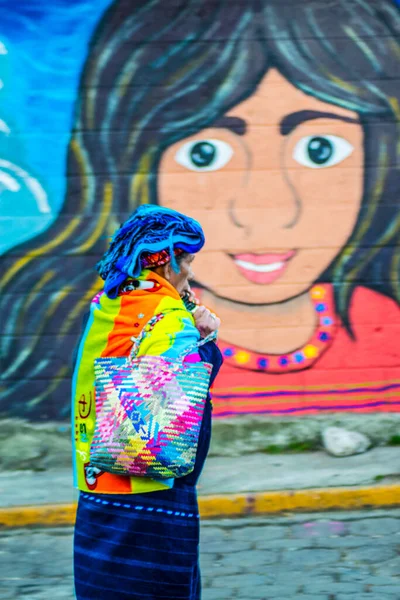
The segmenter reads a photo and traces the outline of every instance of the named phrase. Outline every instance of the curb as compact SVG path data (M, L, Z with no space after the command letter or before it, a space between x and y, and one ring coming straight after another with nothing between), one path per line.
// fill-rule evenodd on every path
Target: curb
M369 508L379 508L400 506L400 484L394 485L362 487L346 487L299 490L291 490L245 494L220 495L199 497L200 516L205 519L226 518L231 518L291 512L321 512L329 510L353 510ZM0 528L17 528L29 526L45 526L49 527L72 526L75 520L76 503L29 506L23 506L4 508L0 508Z
M388 485L386 486L354 487L345 487L299 490L290 490L271 492L264 492L252 494L243 494L219 496L212 496L199 498L201 518L241 517L245 516L271 514L290 512L321 512L331 510L358 510L364 508L379 508L400 506L400 485Z

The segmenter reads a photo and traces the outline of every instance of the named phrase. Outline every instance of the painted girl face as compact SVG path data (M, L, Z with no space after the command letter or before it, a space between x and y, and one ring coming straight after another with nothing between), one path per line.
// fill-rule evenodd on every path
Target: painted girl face
M159 198L161 204L192 216L203 225L207 244L196 260L196 280L217 295L236 301L254 304L265 304L279 302L306 291L325 270L341 251L353 230L361 204L363 180L363 134L356 113L324 103L299 91L275 71L270 71L260 84L254 95L234 108L213 126L168 148L160 161Z

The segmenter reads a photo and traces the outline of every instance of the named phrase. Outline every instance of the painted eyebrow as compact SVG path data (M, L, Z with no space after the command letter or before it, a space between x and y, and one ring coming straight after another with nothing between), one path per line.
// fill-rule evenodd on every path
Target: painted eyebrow
M246 134L247 128L247 124L245 120L241 118L237 117L224 116L212 123L210 127L220 128L224 128L229 130L236 134L242 136Z
M354 123L359 124L358 120L350 117L342 116L336 113L303 110L288 114L280 121L280 133L285 136L289 134L299 125L305 122L316 119L325 118L338 120L350 123Z

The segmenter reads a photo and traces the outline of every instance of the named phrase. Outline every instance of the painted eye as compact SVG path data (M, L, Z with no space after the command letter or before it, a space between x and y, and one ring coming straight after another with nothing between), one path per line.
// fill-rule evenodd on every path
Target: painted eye
M215 171L220 169L228 163L233 154L233 149L229 144L220 140L212 139L207 139L188 142L180 147L175 156L175 160L181 165L192 171Z
M348 141L343 138L333 135L327 135L323 136L307 136L300 139L296 145L293 152L293 158L302 165L312 168L324 168L336 165L341 162L351 154L354 148Z

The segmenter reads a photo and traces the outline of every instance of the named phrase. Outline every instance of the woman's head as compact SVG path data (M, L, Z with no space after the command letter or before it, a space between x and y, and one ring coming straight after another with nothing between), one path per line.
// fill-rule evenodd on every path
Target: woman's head
M109 248L97 266L98 273L105 281L105 291L110 298L114 298L118 295L119 287L129 277L135 278L139 276L143 269L153 269L170 281L173 286L181 293L187 289L189 280L192 275L190 266L194 256L203 246L205 241L203 231L199 223L193 219L173 210L152 205L145 205L138 208L127 221L123 223L115 233Z
M178 292L182 296L191 291L190 284L194 279L195 276L192 267L193 260L195 259L195 255L187 252L183 252L176 257L177 269L174 269L170 260L164 265L154 268L153 270L169 282Z

